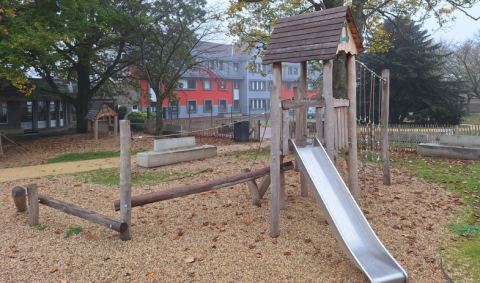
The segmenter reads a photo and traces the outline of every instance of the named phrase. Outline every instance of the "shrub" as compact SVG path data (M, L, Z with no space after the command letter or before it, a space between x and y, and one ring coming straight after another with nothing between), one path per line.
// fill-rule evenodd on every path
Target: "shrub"
M142 122L143 123L147 118L147 112L145 111L138 111L134 112L130 112L127 117L127 119L131 121L133 123L138 123ZM156 119L155 118L155 114L154 112L150 112L150 120Z
M119 115L118 118L119 120L123 120L125 116L127 113L127 108L124 106L120 106L119 108L118 104L116 107L115 105L115 110L117 111Z

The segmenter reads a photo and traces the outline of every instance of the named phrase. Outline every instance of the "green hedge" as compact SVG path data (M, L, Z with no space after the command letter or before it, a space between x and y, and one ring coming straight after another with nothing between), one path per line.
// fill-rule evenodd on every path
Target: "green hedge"
M133 111L129 113L128 112L127 119L129 120L133 123L138 123L142 122L143 123L147 118L147 112L145 111L139 111L133 112ZM150 112L150 120L154 120L155 118L155 114L154 112Z
M143 122L139 123L132 123L130 124L131 128L132 131L137 132L143 132L144 124Z

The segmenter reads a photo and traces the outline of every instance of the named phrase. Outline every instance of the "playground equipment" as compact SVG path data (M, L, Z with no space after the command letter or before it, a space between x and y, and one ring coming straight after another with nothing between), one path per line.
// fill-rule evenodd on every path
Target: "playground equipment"
M290 154L287 126L289 108L317 107L317 132L318 138L313 141L306 139L305 109L299 113L300 118L296 122L297 132L295 139L289 141L293 145L297 163L301 169L301 196L307 196L307 182L323 210L336 237L347 256L374 282L408 282L408 275L386 250L372 231L357 204L358 198L358 174L356 118L356 83L355 54L364 51L349 6L344 6L277 20L263 59L262 64L273 64L273 87L270 94L272 123L271 152L271 186L270 235L277 238L280 234L279 227L279 210L285 207L285 187L279 165L284 156ZM301 98L288 103L281 101L282 93L282 62L300 63ZM307 86L307 68L306 62L310 60L323 60L323 90L324 102L305 102ZM333 58L339 53L347 53L348 82L348 101L334 100L332 82ZM348 190L334 167L337 157L337 151L344 149L348 168ZM382 141L382 156L388 160L388 138ZM321 125L321 107L325 107L325 127L323 136ZM388 112L382 114L382 123L387 122ZM387 84L385 88L388 96L388 79L382 78ZM389 184L389 172L387 181L384 174L384 183ZM325 141L326 152L320 144ZM381 75L388 76L388 71ZM388 102L388 98L383 101Z
M85 118L88 122L88 132L92 131L91 130L92 124L92 119L94 122L94 139L98 141L98 122L99 118L103 117L107 117L107 123L109 129L111 125L110 117L113 116L114 118L114 135L117 136L118 126L118 113L106 103L99 101L101 102L95 102L90 109ZM110 136L110 129L107 130Z

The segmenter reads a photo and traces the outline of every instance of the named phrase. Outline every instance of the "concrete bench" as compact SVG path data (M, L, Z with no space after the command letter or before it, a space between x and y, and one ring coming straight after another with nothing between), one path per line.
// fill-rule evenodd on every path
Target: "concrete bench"
M217 156L217 147L209 145L199 146L195 145L195 137L184 137L180 138L164 139L154 140L154 151L137 153L137 165L139 166L148 168L177 163L213 157Z
M441 136L440 137L440 144L445 145L461 146L470 147L480 147L480 136L476 136L456 135L451 136L443 135Z
M480 160L480 148L473 148L453 146L449 145L433 144L426 144L422 143L417 146L417 152L419 155L430 156L442 157L446 158L455 159Z

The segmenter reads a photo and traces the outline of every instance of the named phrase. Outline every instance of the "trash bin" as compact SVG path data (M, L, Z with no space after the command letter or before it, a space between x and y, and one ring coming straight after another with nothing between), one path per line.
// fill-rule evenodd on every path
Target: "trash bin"
M236 142L240 142L249 141L249 121L242 121L234 124L234 139Z

